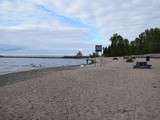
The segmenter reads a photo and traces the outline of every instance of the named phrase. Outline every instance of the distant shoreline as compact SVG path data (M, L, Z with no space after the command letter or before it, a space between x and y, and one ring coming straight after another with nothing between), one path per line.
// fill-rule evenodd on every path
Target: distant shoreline
M81 56L83 57L75 56L60 56L62 57L54 56L6 56L0 55L0 58L36 58L49 59L82 59L90 57L88 56Z

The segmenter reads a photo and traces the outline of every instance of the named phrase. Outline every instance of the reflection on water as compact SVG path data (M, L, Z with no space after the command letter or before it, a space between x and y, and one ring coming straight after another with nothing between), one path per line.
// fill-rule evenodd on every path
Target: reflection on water
M11 72L23 71L27 70L43 68L50 67L57 67L61 66L76 65L85 64L85 59L49 59L33 58L0 58L0 74L13 73Z

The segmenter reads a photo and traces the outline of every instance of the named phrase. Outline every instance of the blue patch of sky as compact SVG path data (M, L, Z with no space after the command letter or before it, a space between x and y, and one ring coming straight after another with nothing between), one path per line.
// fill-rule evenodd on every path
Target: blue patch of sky
M69 26L79 28L87 28L89 30L91 37L95 39L96 40L103 39L98 32L95 27L92 26L81 21L79 18L71 17L59 14L60 13L56 11L55 13L55 9L48 7L50 6L42 5L37 5L37 6L40 10L45 11L49 14L55 17L61 22Z
M52 19L56 19L58 20L63 24L71 27L80 28L87 28L93 37L100 37L99 33L97 31L94 26L88 25L90 24L85 23L78 18L68 16L61 14L63 12L60 12L54 8L49 5L45 4L35 4L30 1L30 3L34 4L37 8L36 13L33 12L29 13L21 13L7 12L7 16L5 12L3 14L3 11L0 11L0 13L2 17L0 19L0 26L14 26L25 23L25 21L32 21L36 22L41 21L49 21L49 23ZM24 0L22 1L16 0L0 0L0 3L4 1L16 2L20 2L24 3L28 1ZM46 11L47 15L45 13ZM46 19L43 19L44 18Z
M101 43L103 44L103 39L94 26L92 26L78 18L71 16L64 15L63 12L60 12L56 9L45 4L44 5L36 4L35 4L37 8L35 11L24 13L19 12L15 13L13 13L9 12L8 14L1 18L0 19L0 26L4 27L7 26L16 26L21 24L25 24L25 21L41 22L51 22L55 19L59 21L63 24L70 27L81 28L86 28L88 30L89 34L88 38L81 41L83 41L87 40L89 42L94 43L102 41ZM13 2L15 2L12 0L7 0ZM18 47L15 47L15 51L17 48ZM2 17L3 15L3 10L2 12ZM4 46L7 48L8 48L8 46ZM16 1L18 0L14 0ZM1 11L0 13L1 15Z
M43 11L45 11L49 14L55 17L60 21L64 23L73 27L89 27L87 24L83 23L80 19L76 18L68 17L70 16L61 15L56 12L54 12L56 11L52 9L43 5L37 5L37 7Z

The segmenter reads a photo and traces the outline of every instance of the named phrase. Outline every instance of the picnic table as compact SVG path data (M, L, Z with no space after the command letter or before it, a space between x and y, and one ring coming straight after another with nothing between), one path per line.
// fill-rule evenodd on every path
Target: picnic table
M146 62L136 62L136 66L135 64L133 68L139 68L146 69L150 69L152 65L150 65Z

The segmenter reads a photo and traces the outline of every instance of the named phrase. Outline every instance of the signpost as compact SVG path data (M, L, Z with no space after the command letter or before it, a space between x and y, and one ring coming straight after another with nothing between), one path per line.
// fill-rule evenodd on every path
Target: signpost
M102 52L102 45L95 45L95 50L98 54L98 52Z
M102 53L102 45L95 45L95 50L96 54L99 54L99 52ZM102 58L100 58L100 68L102 65ZM96 62L95 65L96 67Z

